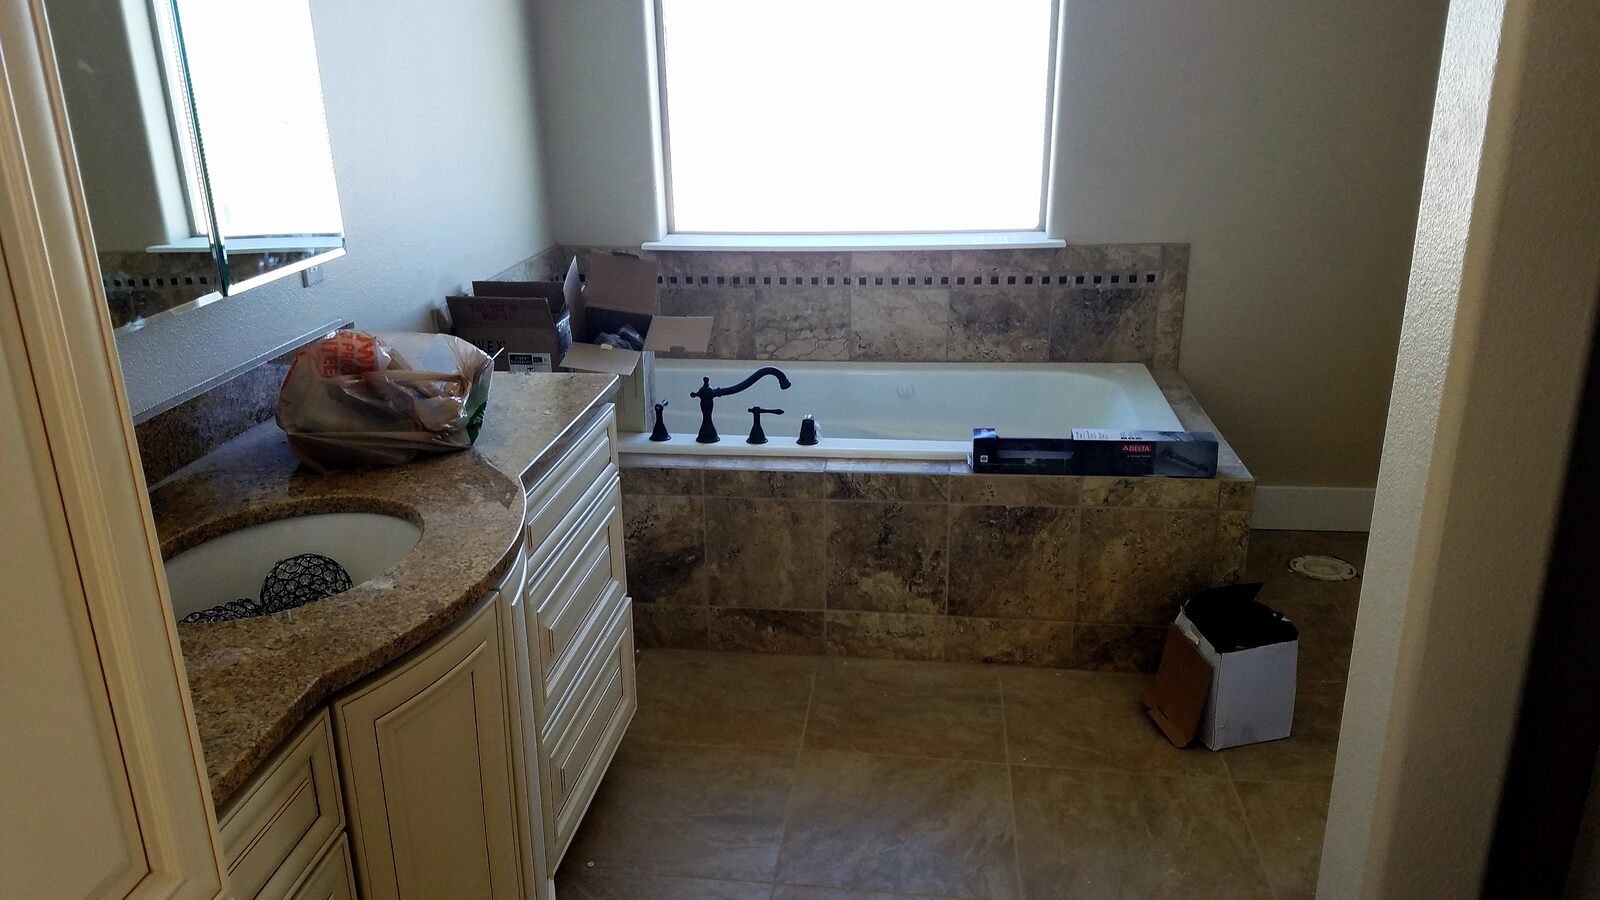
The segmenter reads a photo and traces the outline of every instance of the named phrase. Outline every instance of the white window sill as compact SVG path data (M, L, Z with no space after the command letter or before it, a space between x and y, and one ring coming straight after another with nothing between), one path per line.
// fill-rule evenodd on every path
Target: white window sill
M290 237L269 237L232 238L225 241L229 252L258 252L344 249L344 239L342 235L307 235ZM147 253L177 253L208 252L211 248L210 239L204 235L146 247Z
M642 243L642 249L652 251L843 251L975 250L988 249L1052 249L1065 247L1065 240L1051 238L1041 231L993 232L901 234L670 234L660 240Z

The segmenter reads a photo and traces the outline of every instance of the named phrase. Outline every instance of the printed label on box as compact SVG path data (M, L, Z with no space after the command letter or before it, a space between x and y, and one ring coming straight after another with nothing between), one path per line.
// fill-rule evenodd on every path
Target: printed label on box
M549 372L553 371L551 354L545 353L506 353L509 372Z

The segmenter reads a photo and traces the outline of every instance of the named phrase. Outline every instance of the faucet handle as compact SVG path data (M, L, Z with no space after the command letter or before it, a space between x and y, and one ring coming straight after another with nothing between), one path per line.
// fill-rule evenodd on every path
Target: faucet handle
M654 424L649 440L653 442L661 442L670 441L671 437L665 425L663 413L664 408L669 405L669 401L664 400L654 404L655 415Z
M783 415L785 410L763 408L758 406L754 406L747 409L753 416L752 427L746 442L750 444L764 444L768 442L763 430L761 420L761 414L776 415Z

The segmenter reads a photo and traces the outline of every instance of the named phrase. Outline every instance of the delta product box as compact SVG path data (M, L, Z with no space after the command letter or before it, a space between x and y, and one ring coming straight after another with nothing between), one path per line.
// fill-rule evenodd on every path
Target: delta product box
M1094 475L1212 478L1217 474L1218 442L1214 433L1179 431L1117 431L1074 427L1071 435L1079 474Z
M1299 632L1287 618L1254 599L1261 584L1239 584L1200 591L1185 604L1174 625L1210 666L1210 682L1196 736L1210 749L1215 750L1289 737L1291 731L1295 698Z

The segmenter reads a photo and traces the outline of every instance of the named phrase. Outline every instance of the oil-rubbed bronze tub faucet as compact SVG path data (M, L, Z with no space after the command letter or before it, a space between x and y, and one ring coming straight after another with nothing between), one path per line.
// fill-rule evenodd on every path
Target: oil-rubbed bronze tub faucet
M703 420L696 439L698 443L715 443L720 440L713 423L713 406L716 398L740 393L749 388L761 378L770 375L776 378L781 389L786 390L791 387L791 382L781 370L773 366L763 366L735 385L719 388L712 388L709 383L709 377L702 377L702 388L690 394L691 398L699 399Z

